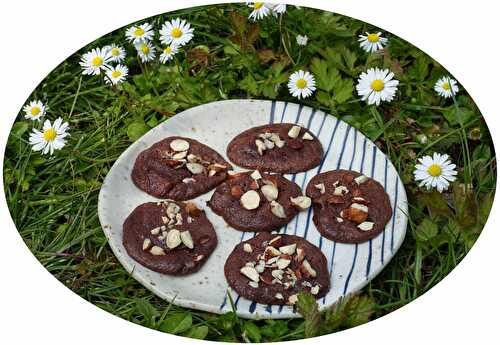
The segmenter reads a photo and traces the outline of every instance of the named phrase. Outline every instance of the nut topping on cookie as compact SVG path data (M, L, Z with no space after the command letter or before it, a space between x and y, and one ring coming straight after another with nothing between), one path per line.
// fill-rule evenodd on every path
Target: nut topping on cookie
M322 182L321 184L316 184L314 187L319 190L321 194L325 194L326 190L325 186Z
M341 196L348 193L349 191L347 187L343 186L337 186L339 187L335 187L335 189L333 195L340 196Z
M258 283L259 281L259 274L255 269L255 268L247 266L245 266L240 269L240 271L241 273L254 282Z
M355 178L354 179L355 182L359 185L367 181L368 179L368 177L364 175L361 175Z
M253 251L252 247L249 243L245 243L243 246L243 250L248 253L252 253Z
M299 197L291 198L290 199L291 203L295 206L302 210L304 210L308 209L311 205L311 200L309 197L305 196L297 196Z
M291 127L288 133L288 135L289 137L294 139L298 137L300 133L301 127L296 125L295 125Z
M184 231L180 233L181 242L182 242L187 248L192 249L194 248L194 245L192 237L189 231Z
M307 276L305 277L309 276L315 278L317 274L317 273L312 267L309 262L305 259L304 259L301 266L301 271Z
M309 132L305 132L302 138L305 140L314 140L314 138Z
M256 170L252 172L250 176L255 180L258 180L262 178L262 176L259 171L260 170Z
M264 151L266 150L266 146L265 146L264 142L258 139L256 139L255 142L256 148L257 146L257 150L259 154L259 155L263 155Z
M271 211L276 217L281 218L286 218L286 215L283 206L277 202L273 200L270 204L271 208Z
M192 174L199 174L203 173L205 169L204 166L198 163L188 163L187 162L186 167Z
M148 250L151 246L152 243L150 239L149 238L145 238L143 242L143 244L142 248L144 251Z
M284 254L293 255L295 253L296 249L296 244L291 244L289 245L283 246L279 248L279 251Z
M150 250L150 252L151 254L156 256L165 255L164 249L158 246L153 246Z
M369 231L373 229L374 223L372 222L366 221L361 223L357 226L360 230L365 231Z
M190 145L186 140L180 139L175 139L171 141L170 144L171 149L177 152L186 151L189 149Z
M246 192L241 196L240 200L241 204L244 208L248 210L252 210L258 208L260 203L260 197L258 193L254 190L251 190Z
M182 241L181 238L181 236L179 230L175 229L173 229L169 231L166 238L166 245L169 249L173 249L180 245Z
M269 184L267 184L263 186L262 185L261 190L266 199L270 202L277 199L278 197L278 189L276 186Z

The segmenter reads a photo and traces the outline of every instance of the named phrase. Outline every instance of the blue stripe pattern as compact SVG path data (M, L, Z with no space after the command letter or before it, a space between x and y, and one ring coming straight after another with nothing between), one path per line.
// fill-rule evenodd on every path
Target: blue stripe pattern
M311 174L307 172L285 176L294 182L301 177L300 185L303 192L308 180L308 175L315 175L320 174L326 165L332 169L346 169L353 170L354 166L359 164L361 173L370 167L370 177L374 178L376 167L384 164L383 169L377 168L381 175L383 170L383 186L387 191L388 179L388 171L391 167L391 177L394 170L385 156L385 162L377 161L377 146L368 146L369 140L364 135L359 140L363 140L363 144L358 143L358 130L344 123L342 129L339 128L342 121L323 112L322 117L316 121L317 113L316 109L311 109L310 115L303 114L304 105L298 105L292 116L287 112L290 108L286 102L279 102L282 107L281 114L277 115L276 110L277 102L273 101L270 108L269 123L283 122L292 122L294 117L294 123L299 123L302 117L306 116L303 122L306 128L323 142L327 142L326 151L319 165ZM365 278L369 280L372 264L373 254L377 254L378 246L373 247L373 240L378 241L377 237L365 243L351 245L343 244L337 245L336 241L330 241L323 251L331 249L329 267L329 271L332 293L335 285L337 291L346 295L350 288L351 279L353 279L352 284L359 284L359 276L357 267L358 255L362 258L367 253L366 269L364 273ZM307 214L298 214L294 221L281 228L278 232L286 234L290 226L290 233L307 239L308 235L319 237L319 246L322 250L323 238L317 231L315 227L309 232L312 215L312 207L307 210ZM386 231L391 230L390 249L393 254L395 245L395 235L396 209L398 201L399 178L396 174L393 193L394 197L393 206L392 224L382 231L381 242L380 264L384 265L385 257ZM260 305L256 302L248 301L233 293L235 297L234 304L237 312L239 301L245 301L239 309L247 309L250 314L267 312L270 316L273 312L273 305ZM349 268L345 268L346 272L338 271L338 262L334 265L336 252L338 257L344 257L344 255L352 255L352 261ZM331 128L320 138L328 116L333 122L329 122ZM257 234L244 231L241 235L240 242ZM331 293L322 298L322 304L330 303L332 298ZM340 278L347 272L343 286L338 285L336 276ZM226 292L220 310L227 306L228 295ZM285 307L281 305L274 310L280 314ZM371 153L371 164L365 160L367 153ZM346 150L348 148L354 150L346 157ZM360 157L357 151L361 151L361 160L355 164ZM327 159L330 159L329 164L325 164ZM331 162L332 158L336 159L335 163ZM304 223L303 229L298 228ZM287 116L292 121L286 121ZM352 131L353 138L349 139Z

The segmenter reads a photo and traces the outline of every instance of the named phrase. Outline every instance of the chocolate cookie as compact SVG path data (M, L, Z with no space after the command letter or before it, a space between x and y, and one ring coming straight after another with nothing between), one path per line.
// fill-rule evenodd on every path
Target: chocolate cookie
M324 297L330 288L330 282L326 258L319 249L301 237L290 235L275 235L268 233L262 233L247 241L238 244L228 258L225 264L224 270L226 278L230 286L242 297L264 304L293 305L297 300L297 294L302 291L309 292L317 298Z
M156 197L178 200L186 200L194 198L207 192L225 180L227 174L227 170L231 168L230 164L219 154L207 146L193 139L178 137L169 137L156 143L141 153L136 160L131 176L134 183L138 188Z
M318 230L323 236L332 240L344 243L360 243L375 237L382 231L391 217L392 213L389 197L380 183L357 172L344 170L336 170L319 174L312 179L307 186L306 193L312 200L314 213L313 220Z
M263 173L256 170L252 172L246 172L229 175L227 181L217 187L208 204L215 213L223 217L226 222L234 228L243 231L272 231L280 228L285 225L301 210L310 207L312 201L307 197L303 196L298 185L280 175Z
M123 244L128 254L135 260L144 266L156 272L173 275L185 275L198 271L217 246L217 238L213 227L202 210L198 209L194 203L177 202L168 200L161 202L151 202L140 205L128 216L123 225Z
M323 149L321 143L310 131L295 124L289 123L281 123L277 124L272 124L251 128L238 135L229 143L227 151L228 158L233 162L238 165L246 168L279 173L296 173L306 171L320 164L323 154Z

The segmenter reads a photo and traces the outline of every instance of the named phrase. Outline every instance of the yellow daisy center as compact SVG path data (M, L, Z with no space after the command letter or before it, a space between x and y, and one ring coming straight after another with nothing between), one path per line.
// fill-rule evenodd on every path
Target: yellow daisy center
M171 32L171 36L174 38L179 38L181 37L183 33L181 29L177 28L173 28Z
M55 129L54 128L50 128L46 130L45 130L43 134L45 141L50 142L56 139L57 133Z
M306 87L307 85L307 81L305 79L301 78L296 81L296 86L300 89L302 89Z
M149 49L148 45L144 44L142 44L140 49L141 49L142 52L147 55L150 51L150 47Z
M451 88L449 82L445 82L442 84L442 88L445 90L450 90Z
M373 43L377 43L379 40L379 35L377 34L368 34L367 39L369 42Z
M121 51L117 48L112 48L111 53L113 56L119 56L120 52Z
M382 80L378 79L376 79L371 83L371 87L374 91L379 92L383 90L385 86L385 84Z
M113 78L117 78L121 76L122 74L119 70L116 70L112 71L111 75Z
M427 170L427 171L431 176L436 177L440 176L442 171L441 167L437 164L432 164Z
M93 58L91 62L94 67L98 67L102 65L103 61L103 59L99 56L97 56Z
M134 36L139 37L143 36L145 32L144 29L143 29L139 27L137 27L134 31Z
M171 53L172 49L170 46L166 47L164 50L164 54L168 54L167 55Z
M33 116L37 116L41 111L41 109L37 106L33 106L31 109L31 115Z
M255 10L259 10L264 4L263 2L255 2L254 4L254 8Z

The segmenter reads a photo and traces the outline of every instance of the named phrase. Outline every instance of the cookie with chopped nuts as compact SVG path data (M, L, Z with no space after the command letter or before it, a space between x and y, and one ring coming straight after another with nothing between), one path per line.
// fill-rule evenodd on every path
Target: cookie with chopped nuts
M375 237L382 232L392 215L392 210L389 197L380 183L358 172L345 170L335 170L322 173L314 177L309 183L306 190L306 195L312 199L314 213L313 220L320 233L325 237L334 241L345 243L358 243L366 241Z
M307 129L296 124L288 123L279 123L277 124L270 124L251 128L236 136L229 144L227 150L227 156L233 163L246 168L278 173L296 173L306 171L320 164L323 154L323 149L319 140Z
M160 202L150 202L139 205L127 218L123 225L123 244L127 252L135 261L152 270L160 273L179 276L188 274L198 271L212 253L217 245L217 238L215 230L203 211L199 209L194 203L177 202L172 200L167 200Z
M224 270L226 278L231 288L244 298L263 304L292 305L296 302L298 293L302 291L309 292L317 298L325 296L330 288L330 279L327 267L327 261L321 250L301 237L290 235L279 235L267 233L262 233L257 236L237 245L229 256L225 264Z
M168 137L140 153L135 163L131 176L134 183L138 188L155 197L177 200L186 200L194 198L209 191L226 179L227 171L232 167L224 158L211 148L193 139L181 137Z
M208 204L213 211L220 216L232 227L238 230L255 232L276 230L287 224L300 210L307 209L310 205L310 199L302 194L299 186L280 175L263 173L256 170L252 172L243 172L235 174L230 174L227 180L216 188Z

